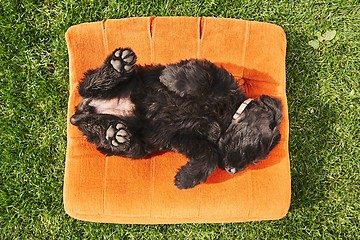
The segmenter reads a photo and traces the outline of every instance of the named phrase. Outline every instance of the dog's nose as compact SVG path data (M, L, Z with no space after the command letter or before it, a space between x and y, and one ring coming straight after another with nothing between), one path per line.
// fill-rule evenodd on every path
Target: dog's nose
M237 172L236 168L230 167L226 167L225 170L230 174L235 174Z

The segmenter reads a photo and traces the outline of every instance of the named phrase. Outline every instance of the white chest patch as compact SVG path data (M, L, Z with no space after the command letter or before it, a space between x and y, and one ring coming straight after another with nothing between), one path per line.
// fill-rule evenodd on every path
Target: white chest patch
M96 111L96 113L103 114L109 114L114 115L120 117L130 116L134 113L135 106L131 101L129 98L116 98L107 100L99 99L95 99L91 101L89 105L95 107Z

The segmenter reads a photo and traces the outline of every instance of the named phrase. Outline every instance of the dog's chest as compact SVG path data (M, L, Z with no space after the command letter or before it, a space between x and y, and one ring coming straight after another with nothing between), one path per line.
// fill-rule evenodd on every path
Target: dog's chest
M116 98L107 100L101 99L93 99L89 105L94 107L95 108L95 112L101 114L109 114L114 115L120 117L124 117L133 115L135 109L135 105L131 102L130 98Z

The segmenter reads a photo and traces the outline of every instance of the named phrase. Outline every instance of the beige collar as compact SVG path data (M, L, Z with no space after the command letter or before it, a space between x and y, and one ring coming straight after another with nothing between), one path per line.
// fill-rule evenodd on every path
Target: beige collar
M232 119L235 120L239 119L239 118L241 114L245 109L250 102L254 100L255 99L249 98L247 99L243 102L242 103L237 110L233 116Z

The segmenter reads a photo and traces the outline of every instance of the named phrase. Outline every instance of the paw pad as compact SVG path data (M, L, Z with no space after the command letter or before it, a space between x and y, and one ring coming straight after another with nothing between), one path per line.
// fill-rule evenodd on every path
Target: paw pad
M123 72L124 71L127 73L129 73L133 71L134 69L134 64L136 60L136 56L134 52L132 50L128 49L118 49L114 51L112 58L113 58L110 62L110 63L115 70L119 72Z
M106 137L105 135L106 140L110 142L113 147L117 147L121 146L126 147L130 140L130 135L126 129L126 127L125 125L121 123L117 123L114 127L114 125L110 125L106 132Z
M121 58L122 58L124 62L129 63L130 63L134 60L135 56L134 53L129 50L124 50L122 53Z

